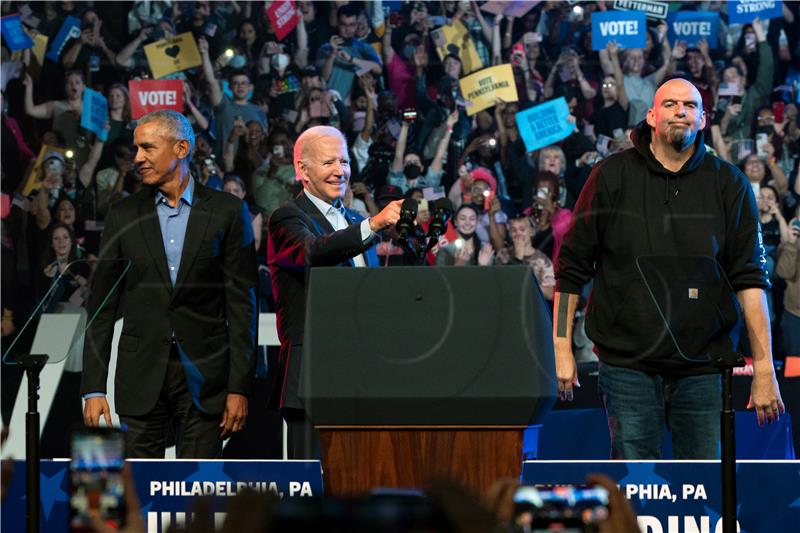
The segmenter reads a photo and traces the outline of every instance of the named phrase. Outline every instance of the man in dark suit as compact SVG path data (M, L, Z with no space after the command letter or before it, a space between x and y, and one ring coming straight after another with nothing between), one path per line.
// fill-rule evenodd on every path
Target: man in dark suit
M273 212L268 224L268 262L277 308L277 327L281 344L279 358L281 369L271 403L275 408L279 405L289 429L288 440L290 459L319 457L318 438L304 412L298 393L305 319L307 281L310 268L317 266L379 266L373 245L377 243L377 232L394 225L399 219L402 200L391 202L376 216L366 219L342 205L350 176L349 156L346 140L337 129L326 126L317 126L304 131L295 143L294 164L296 173L305 188L298 196Z
M134 161L146 187L112 206L107 217L89 307L91 316L98 313L86 334L81 392L85 399L84 420L88 426L97 426L102 415L110 426L111 418L105 394L113 331L118 307L122 306L123 327L119 345L115 384L115 403L122 422L128 426L128 456L140 458L164 457L168 424L175 430L178 458L212 458L220 455L223 439L244 426L255 365L257 311L255 296L257 269L252 229L246 206L233 195L209 189L192 179L189 168L195 138L187 119L175 111L158 111L141 118L133 135L137 153ZM113 288L127 261L131 264L120 287Z

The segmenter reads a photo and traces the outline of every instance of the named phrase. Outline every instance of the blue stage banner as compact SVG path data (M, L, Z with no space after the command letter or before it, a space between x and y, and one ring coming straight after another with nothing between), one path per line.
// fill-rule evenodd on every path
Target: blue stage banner
M10 15L0 18L1 31L3 39L10 50L15 51L31 48L35 45L30 37L24 30L19 15Z
M106 98L100 93L89 88L85 88L83 94L81 118L81 127L93 132L104 142L107 138L108 133L104 127L108 119L108 107Z
M209 496L216 521L221 523L228 503L237 493L247 487L259 492L272 492L283 498L297 498L318 497L324 494L320 461L218 460L199 461L183 460L130 460L131 467L143 516L148 533L166 532L171 523L183 523L191 510L191 503L197 496ZM42 504L41 531L51 533L67 533L69 481L67 476L69 461L65 460L41 461L41 500ZM14 461L14 470L6 499L2 502L0 530L10 532L25 531L25 461Z
M623 494L628 498L637 514L641 531L648 533L677 533L694 532L713 533L721 531L722 496L720 482L720 463L711 461L527 461L523 464L522 481L531 484L573 484L584 483L589 473L603 473L616 480ZM740 533L791 532L800 530L800 461L737 461L737 518Z
M783 17L782 4L782 0L732 0L728 2L728 15L730 24L738 23L742 24L751 22L757 17L763 20Z
M54 62L59 62L59 59L65 45L69 39L81 37L81 20L72 16L68 16L60 28L58 33L51 43L50 48L45 57Z
M678 41L684 41L690 47L695 47L697 42L702 39L705 39L711 49L716 49L718 45L718 39L719 17L718 13L711 12L691 11L682 11L676 13L670 14L668 18L668 36L670 43L674 43Z
M644 48L646 44L646 14L642 11L595 11L591 13L592 36L592 50L604 50L608 41L615 41L620 49L627 48Z
M516 114L516 122L527 151L533 151L562 140L570 135L576 126L568 121L569 109L564 97L559 97L528 109Z

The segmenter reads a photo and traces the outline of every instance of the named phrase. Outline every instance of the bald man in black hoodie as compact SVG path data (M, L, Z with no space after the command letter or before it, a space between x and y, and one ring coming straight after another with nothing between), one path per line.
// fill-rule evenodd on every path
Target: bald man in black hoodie
M702 130L706 121L699 92L688 80L674 79L663 84L656 93L654 105L632 133L634 147L605 159L594 168L575 208L575 220L561 248L558 262L553 330L558 384L562 399L570 400L579 381L571 344L574 313L582 286L594 277L593 293L588 306L586 329L596 346L600 360L599 384L609 423L613 459L660 459L664 420L673 433L673 454L676 459L711 459L719 457L721 382L718 371L713 365L686 360L677 350L636 266L640 256L712 257L721 265L741 304L752 349L754 373L749 407L755 407L760 424L773 422L784 410L772 363L770 327L764 290L770 287L764 265L757 206L749 182L739 169L705 151ZM711 316L697 316L688 321L689 328L673 333L706 344L700 348L703 355L725 346L722 340L735 337L737 325L724 323Z

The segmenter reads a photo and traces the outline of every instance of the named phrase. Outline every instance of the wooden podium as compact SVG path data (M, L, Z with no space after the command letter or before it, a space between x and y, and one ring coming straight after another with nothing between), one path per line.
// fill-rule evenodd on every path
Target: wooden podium
M378 487L421 488L431 479L442 478L463 482L473 493L482 494L500 477L520 477L523 430L537 421L555 402L556 390L550 314L533 275L527 267L400 267L396 268L315 268L311 272L301 366L300 395L309 417L320 432L323 477L327 495L358 496Z
M324 481L326 494L342 497L362 495L377 487L420 488L432 479L442 478L460 482L476 495L484 494L496 480L504 477L519 478L521 471L523 427L454 427L450 426L426 427L355 427L320 426L320 433Z

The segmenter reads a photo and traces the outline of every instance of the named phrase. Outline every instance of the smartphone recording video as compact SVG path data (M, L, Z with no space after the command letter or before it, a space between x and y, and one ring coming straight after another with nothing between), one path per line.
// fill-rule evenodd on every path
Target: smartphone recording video
M514 495L515 513L515 525L533 533L542 533L556 531L563 533L585 533L598 531L599 522L608 517L608 492L605 488L583 485L559 485L557 486L520 486Z
M92 532L89 511L96 511L104 523L115 530L124 526L125 507L123 469L125 453L124 436L123 432L117 428L82 428L73 432L71 442L71 458L69 474L70 488L69 504L70 508L69 532Z

